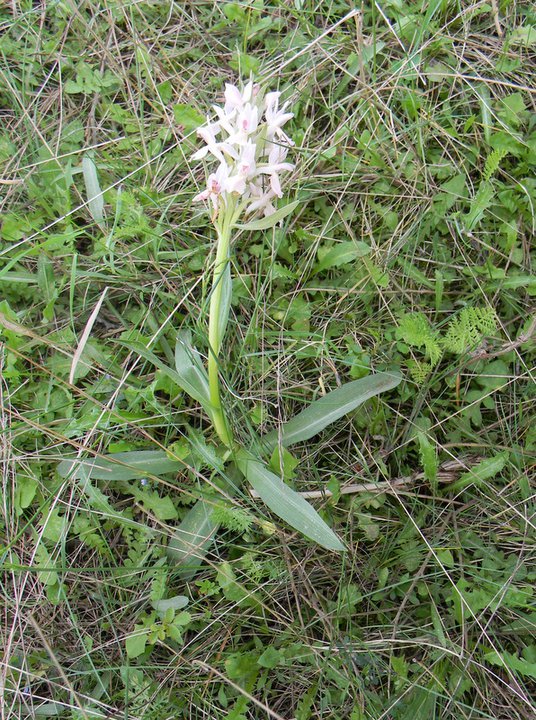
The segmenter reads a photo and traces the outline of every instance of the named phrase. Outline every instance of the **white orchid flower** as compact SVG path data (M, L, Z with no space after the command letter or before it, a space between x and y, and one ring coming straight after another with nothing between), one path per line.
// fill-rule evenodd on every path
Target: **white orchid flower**
M274 200L283 196L280 175L294 170L294 165L286 160L288 148L295 143L282 131L283 125L294 116L287 109L288 102L279 107L280 92L270 92L263 97L258 86L249 81L242 90L232 84L226 84L224 95L224 107L214 105L216 120L199 128L197 133L204 141L206 145L192 156L195 161L211 155L221 163L216 172L209 175L206 189L195 196L194 201L210 201L216 216L220 209L227 208L230 197L236 212L251 213L261 211L267 216L275 212Z
M207 181L207 188L193 198L193 201L210 200L212 203L215 211L217 211L221 199L225 204L226 200L226 194L228 189L229 173L229 167L224 160L219 166L215 173L210 174Z
M240 110L247 103L251 102L254 94L254 87L253 82L248 82L245 86L242 92L234 85L227 83L225 87L225 91L224 95L225 99L224 111L226 115L230 115L233 110Z
M235 174L228 179L228 188L229 192L236 192L242 195L246 189L246 181L254 176L256 169L256 145L248 141L244 147L235 168Z
M220 131L220 127L218 123L213 123L207 122L207 125L199 127L197 130L197 135L201 137L207 145L192 155L192 160L196 160L204 158L209 152L221 162L224 162L222 151L225 150L229 153L232 149L227 143L217 141L216 136Z
M254 199L246 208L246 214L254 213L260 210L263 212L264 216L269 216L275 212L275 208L272 202L276 197L276 195L271 188L266 191L259 183L251 183L249 187L250 191L250 199Z
M267 94L265 98L266 108L265 113L267 128L267 140L273 140L275 136L289 145L294 145L293 141L280 128L295 115L293 113L285 112L288 103L286 103L279 109L279 104L280 92L272 92Z
M268 164L259 166L257 171L261 174L266 174L270 176L270 183L272 191L280 198L283 194L281 188L279 176L279 172L287 172L294 169L294 165L283 161L287 154L287 150L284 146L274 145L269 151Z

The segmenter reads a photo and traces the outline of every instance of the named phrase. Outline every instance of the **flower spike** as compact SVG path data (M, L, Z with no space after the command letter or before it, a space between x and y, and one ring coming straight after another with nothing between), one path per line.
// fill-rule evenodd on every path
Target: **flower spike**
M261 211L265 216L275 213L274 199L283 196L280 174L292 171L295 165L286 161L288 149L295 144L282 130L283 125L294 116L286 111L287 103L279 107L280 91L270 92L263 96L258 85L248 82L241 90L230 82L225 85L223 106L213 106L217 119L197 129L197 133L206 144L192 156L192 160L199 160L210 155L219 162L218 170L208 176L206 189L195 196L193 201L211 201L215 217L220 209L227 208L229 196L236 202L236 206L248 214Z

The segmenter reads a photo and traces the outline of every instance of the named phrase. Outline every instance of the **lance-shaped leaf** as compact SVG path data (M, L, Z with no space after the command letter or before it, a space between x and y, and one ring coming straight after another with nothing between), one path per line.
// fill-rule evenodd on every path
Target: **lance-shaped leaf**
M221 343L224 337L228 322L232 297L232 283L230 262L227 262L226 266L219 280L222 285L221 290L221 294L219 307L218 324L218 335L219 343Z
M211 408L208 377L198 352L193 346L191 342L191 336L189 331L182 331L178 333L175 348L175 369L180 378L180 386L207 409Z
M175 358L176 362L176 369L171 368L140 342L124 341L122 344L159 369L176 384L203 406L207 413L211 415L211 405L209 397L208 379L201 363L197 364L198 353L190 346L188 335L186 334L177 339Z
M316 274L333 267L337 267L354 261L359 258L369 255L372 249L365 243L360 241L356 242L350 241L339 243L330 249L315 266L312 274Z
M220 524L212 519L214 503L201 498L187 513L176 530L168 545L167 554L169 558L182 568L178 571L183 580L189 581L196 575L212 543ZM225 475L221 473L226 481L225 491L227 495L235 495L243 481L242 476L233 462L226 469Z
M283 482L261 462L245 450L241 449L235 455L236 461L240 470L270 510L296 530L325 548L335 551L344 551L345 548L337 536L316 511L303 497Z
M177 595L167 599L163 599L152 601L152 605L154 609L160 614L164 614L170 609L174 610L178 610L182 609L187 606L189 602L189 598L183 595Z
M295 201L278 209L273 213L267 217L244 224L238 224L237 227L243 230L247 230L252 231L270 229L287 216L294 211L301 201Z
M371 397L397 386L401 380L401 376L396 373L378 373L348 383L328 393L311 404L282 426L279 431L273 430L263 438L263 442L270 450L280 441L282 445L287 447L293 444L305 441L318 433L328 426L356 408Z
M160 476L166 473L177 472L184 468L186 462L172 459L164 451L156 450L122 452L109 454L101 457L79 458L64 460L59 464L57 469L60 476L65 477L69 476L73 479L79 479L88 478L112 481L126 481L151 476Z
M168 545L167 552L169 558L178 565L184 568L180 573L182 580L189 580L195 576L212 543L214 537L220 525L212 519L213 504L200 499L187 513L176 530Z
M449 490L457 492L472 484L478 487L484 485L487 480L492 478L502 471L508 460L509 455L508 451L503 451L481 461L460 476L458 480L450 484Z

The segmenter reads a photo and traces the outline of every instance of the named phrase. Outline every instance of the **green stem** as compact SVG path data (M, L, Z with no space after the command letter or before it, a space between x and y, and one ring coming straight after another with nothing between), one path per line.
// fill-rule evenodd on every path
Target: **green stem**
M229 430L226 417L221 402L219 376L218 370L219 366L218 358L222 340L220 336L220 310L222 297L223 275L229 261L230 223L225 221L221 227L217 227L218 234L216 259L214 269L209 314L209 342L208 371L210 398L213 410L213 420L216 432L224 444L228 447L232 446L232 436Z

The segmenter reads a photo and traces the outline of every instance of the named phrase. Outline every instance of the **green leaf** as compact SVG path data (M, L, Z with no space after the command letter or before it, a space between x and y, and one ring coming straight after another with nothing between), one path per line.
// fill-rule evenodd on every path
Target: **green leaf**
M436 365L441 356L441 349L438 342L438 333L432 329L426 315L421 312L413 312L402 315L399 321L399 325L395 332L396 337L413 347L425 347L426 351L429 356L431 365Z
M174 626L182 627L187 626L191 621L192 617L190 613L186 611L184 611L177 614L173 621Z
M156 490L143 490L135 486L126 488L125 489L126 492L134 496L135 499L142 504L145 510L154 514L156 518L162 521L169 520L175 520L178 518L177 511L170 497L166 496L161 497Z
M224 463L215 446L211 443L207 443L204 433L193 428L188 428L188 434L190 449L190 456L192 464L199 470L205 467L215 470L220 474L224 474Z
M313 682L301 697L295 711L295 716L296 720L311 720L314 716L313 706L318 692L318 682ZM357 720L354 716L354 712L351 713L350 720ZM361 716L359 716L359 720L361 720Z
M45 718L65 716L65 707L64 703L49 702L47 703L42 703L38 706L32 709L32 714L36 717L47 717ZM101 713L96 713L96 711L88 711L86 708L85 711L89 717L105 717L105 715Z
M240 687L249 687L254 688L259 669L257 664L258 654L258 650L250 651L246 651L242 647L240 652L230 654L225 661L225 669L227 677L240 684ZM226 720L230 720L228 714ZM236 717L232 720L237 720Z
M173 93L173 88L172 84L170 80L166 80L161 82L156 85L156 90L163 104L168 105L172 99Z
M485 212L492 202L494 195L493 187L490 182L482 181L476 194L472 200L470 209L463 219L465 227L468 231L472 231L483 217Z
M237 46L233 54L233 58L229 61L229 65L239 76L246 77L252 76L254 77L258 76L260 67L260 58L256 55L251 55L244 52Z
M451 550L447 548L436 548L435 552L438 561L444 566L448 568L453 568L455 565L455 561Z
M16 478L15 505L15 509L17 516L21 515L25 509L29 507L36 495L38 487L38 481L28 475L18 474Z
M240 583L230 563L226 561L219 566L216 579L226 599L230 600L238 605L247 606L256 606L260 609L261 605L255 595L253 594Z
M437 478L438 464L435 446L431 443L424 433L420 433L418 437L420 449L421 460L426 480L430 483L434 492L437 488Z
M307 537L325 548L339 552L345 549L343 545L337 536L308 502L303 497L286 485L262 463L245 450L241 449L236 454L236 461L240 470L265 503L276 515Z
M299 465L299 461L284 447L276 446L272 453L269 464L270 469L275 473L281 476L282 475L285 480L292 480L295 475L295 468Z
M279 432L275 430L267 434L262 440L271 449L280 441L282 445L287 447L293 444L304 441L312 437L334 422L355 409L369 398L396 387L401 382L401 375L394 373L379 373L362 378L346 384L329 393L315 401L280 428Z
M274 227L274 226L288 215L293 212L295 208L299 205L301 201L295 201L278 209L272 214L264 218L241 225L241 224L235 226L241 229L252 231L269 229Z
M69 476L73 479L82 479L91 478L112 481L123 481L142 478L149 476L160 476L166 473L179 472L184 466L184 462L171 459L165 451L155 450L142 450L138 451L121 452L87 459L71 459L62 461L56 469L61 477Z
M527 48L536 44L536 26L527 24L528 25L520 25L513 30L509 36L508 42L513 45L521 45L527 47Z
M491 651L484 656L485 660L491 664L501 667L505 667L516 673L536 679L536 663L526 660L508 652L503 652Z
M143 654L145 650L148 638L148 630L141 625L136 625L134 633L126 638L126 651L129 658L133 659ZM142 629L142 631L136 630L136 628Z
M433 435L430 431L431 423L428 417L422 417L415 420L416 430L415 436L419 447L420 457L425 477L430 484L435 493L437 490L437 484L438 462L436 449L436 445Z
M173 111L175 122L183 127L187 131L192 131L204 124L205 120L204 116L189 104L180 103L173 106Z
M494 308L484 307L480 308L476 307L468 306L461 310L461 312L450 321L445 334L442 340L442 344L445 349L456 354L463 355L469 350L473 349L481 342L484 335L490 336L496 331L497 325L497 316Z
M364 242L358 242L348 241L339 243L327 251L321 258L314 268L313 273L315 274L327 269L350 263L361 257L369 255L372 249Z
M67 534L68 526L68 521L66 515L60 515L57 507L51 510L47 508L43 513L43 523L41 533L44 538L54 543L59 543L63 537Z
M193 398L200 402L207 411L211 407L208 377L198 352L191 344L191 336L189 331L182 331L177 334L175 350L175 365L177 374L180 380L179 385Z
M206 412L211 414L211 404L209 398L208 379L204 370L197 361L198 355L189 342L189 333L179 333L177 340L175 358L177 369L173 369L168 366L140 342L124 341L122 344L159 369L177 385L203 406Z
M104 201L98 178L97 169L95 164L91 158L86 155L82 160L82 171L85 184L89 211L93 219L97 223L102 223L104 220Z
M273 669L279 665L284 658L281 652L272 645L267 647L257 660L258 665L265 668L269 669Z
M221 276L220 281L222 285L218 319L218 335L220 343L221 343L224 337L229 318L232 296L232 283L230 262L228 262Z
M74 94L79 93L83 91L83 87L73 80L69 78L64 84L64 91L69 94Z
M523 116L526 114L526 107L523 94L519 92L516 92L502 98L498 114L500 118L513 127L518 127L522 121Z
M490 144L491 130L493 126L493 122L491 110L491 96L488 88L486 84L482 83L478 89L475 89L475 93L480 102L482 121L486 143Z
M483 460L476 465L467 472L461 475L460 478L449 486L451 491L458 491L471 484L479 486L487 480L492 478L500 472L505 466L509 456L508 451L504 451L489 458Z
M36 536L37 543L34 554L35 560L35 564L40 568L37 573L38 578L44 585L51 586L59 582L59 576L55 569L55 564L45 545Z
M178 595L170 598L158 600L153 602L152 605L155 611L159 613L164 613L170 609L176 610L180 610L188 605L189 601L188 597L182 595Z
M219 524L212 519L214 505L204 500L198 500L194 506L189 510L178 527L169 543L167 550L168 557L177 564L186 567L181 573L182 580L189 580L194 576L212 543Z
M508 154L506 150L502 149L495 149L487 156L484 168L482 173L484 181L489 182L493 176L497 171L500 168L502 159Z
M184 641L183 636L182 628L173 623L167 625L166 630L166 636L175 642L182 645Z

